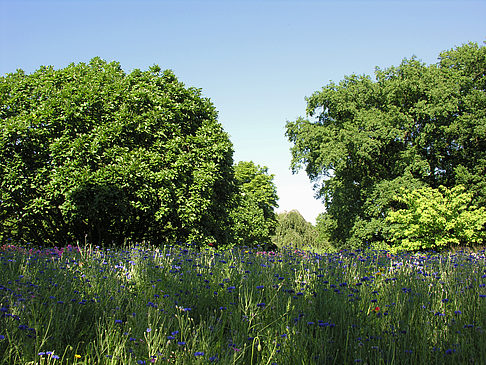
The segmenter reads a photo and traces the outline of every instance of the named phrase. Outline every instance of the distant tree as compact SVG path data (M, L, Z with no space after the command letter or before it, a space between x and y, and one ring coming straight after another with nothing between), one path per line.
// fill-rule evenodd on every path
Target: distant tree
M230 236L228 214L234 193L232 144L217 120L217 112L209 100L202 97L199 89L184 87L171 71L154 66L147 71L135 70L126 75L117 62L108 63L96 57L87 64L73 64L59 70L44 66L29 76L21 70L0 78L0 114L1 120L0 143L0 232L2 238L9 237L42 245L52 245L86 239L95 244L119 244L125 240L161 242L167 241L226 242Z
M288 212L282 212L277 215L278 223L275 236L273 237L273 241L278 247L291 246L302 248L303 247L309 248L318 246L317 237L317 232L315 228L311 223L306 221L304 217L296 210L292 210Z
M326 212L320 219L327 236L334 245L356 247L384 240L386 227L385 216L395 203L393 198L401 187L417 188L428 186L435 189L442 185L449 188L462 183L473 195L473 203L480 207L486 204L486 48L471 43L440 54L439 63L428 66L413 58L402 62L400 66L376 70L375 77L350 75L338 84L331 83L307 99L307 113L312 120L301 118L287 124L286 135L292 144L292 169L296 171L304 166L318 193L325 203Z
M253 164L253 162L241 161L234 166L237 194L235 199L234 208L231 213L232 231L234 242L239 245L243 245L252 246L269 244L277 226L277 220L274 210L277 206L278 197L276 191L276 187L272 180L274 176L268 173L268 168Z

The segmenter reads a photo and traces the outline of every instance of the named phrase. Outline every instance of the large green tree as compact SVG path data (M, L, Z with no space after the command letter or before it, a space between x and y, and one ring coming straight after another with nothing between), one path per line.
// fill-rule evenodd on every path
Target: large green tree
M390 209L401 208L394 198L403 186L412 189L427 186L434 188L441 186L452 187L460 183L473 193L473 203L479 206L486 205L486 47L471 43L440 54L437 64L427 65L414 58L402 60L401 66L375 70L375 79L365 75L350 75L338 84L330 83L307 99L307 119L301 118L287 124L286 135L292 144L292 167L294 171L304 167L318 194L324 200L326 210L318 221L324 225L331 242L340 245L359 246L386 238L388 233L384 218Z
M235 199L234 208L230 215L232 223L232 235L235 244L251 246L262 245L268 245L271 241L271 237L275 232L277 224L277 219L274 210L277 206L278 197L276 191L276 187L273 181L274 176L268 173L268 168L256 165L251 161L240 161L234 167L237 192Z
M0 197L1 201L0 218L1 237L33 242L42 245L60 244L77 240L101 244L118 244L126 240L149 240L153 242L194 240L199 243L214 241L225 243L229 236L228 213L234 192L232 144L217 120L217 113L211 101L202 97L199 89L185 87L170 70L163 71L156 65L145 71L135 70L127 75L116 62L108 63L95 57L87 64L79 63L57 70L51 67L43 67L29 75L20 70L0 78Z

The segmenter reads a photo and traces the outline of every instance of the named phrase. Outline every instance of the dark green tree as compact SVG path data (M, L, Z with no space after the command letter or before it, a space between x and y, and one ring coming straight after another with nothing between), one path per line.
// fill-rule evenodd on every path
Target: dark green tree
M156 65L145 71L135 70L127 75L116 62L108 63L95 57L87 64L72 64L62 70L44 66L29 76L21 70L0 78L0 113L1 121L0 144L0 221L1 237L47 245L86 240L96 244L119 244L126 240L137 241L148 240L154 243L192 240L202 244L210 241L227 242L229 235L228 213L234 192L232 144L217 120L217 113L210 100L202 97L199 89L187 88L169 70L163 71Z
M277 206L278 197L276 191L276 187L272 180L274 176L268 173L268 168L253 164L253 162L241 161L234 166L237 192L234 205L235 207L231 213L232 227L234 243L238 245L254 246L259 245L268 245L271 241L271 237L275 232L277 224L277 219L274 210Z
M319 219L331 242L339 246L360 246L387 238L387 226L384 219L389 209L398 208L394 199L401 187L416 188L423 186L437 188L441 185L449 188L461 183L473 193L473 204L480 206L486 205L486 48L470 43L441 54L437 63L428 66L414 58L403 60L400 66L376 71L374 80L368 76L350 75L338 84L331 83L308 98L307 112L309 119L300 118L287 124L286 136L292 144L292 169L296 171L304 166L320 197L324 200L326 211Z
M292 210L288 212L282 212L277 215L278 223L275 235L273 238L273 242L279 247L288 246L292 246L300 248L315 248L319 246L317 239L317 232L315 228L311 223L306 221L304 217L296 210Z

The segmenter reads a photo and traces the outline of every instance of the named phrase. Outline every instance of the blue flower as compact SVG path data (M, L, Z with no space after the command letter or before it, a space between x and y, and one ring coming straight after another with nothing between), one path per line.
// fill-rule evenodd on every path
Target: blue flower
M204 356L204 352L196 352L195 351L194 356Z
M264 303L259 303L258 302L257 307L265 307L266 304Z

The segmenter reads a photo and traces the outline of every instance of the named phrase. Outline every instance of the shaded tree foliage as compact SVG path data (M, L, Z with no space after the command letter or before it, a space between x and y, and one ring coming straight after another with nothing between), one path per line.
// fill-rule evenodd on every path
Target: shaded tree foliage
M306 221L304 217L296 210L292 210L288 212L282 212L277 215L278 223L275 235L273 238L273 242L279 247L288 246L292 246L301 248L318 247L319 245L317 241L317 232L315 228L311 223Z
M437 188L441 185L449 188L462 183L473 195L473 203L479 206L486 206L486 48L470 43L440 54L437 64L426 65L415 58L402 60L401 66L375 70L375 79L365 75L346 76L339 84L331 83L307 99L307 112L309 119L300 118L287 124L286 136L292 144L292 169L296 171L303 167L313 182L318 196L324 200L326 211L319 219L330 240L336 245L357 247L363 244L385 240L387 227L384 220L388 210L398 203L393 199L401 187L416 188L426 186Z
M256 165L251 161L241 161L234 166L237 193L235 199L234 208L231 213L232 229L232 234L235 244L248 246L267 245L271 242L271 237L275 232L277 224L277 219L274 210L277 206L278 197L276 191L276 187L272 180L274 176L268 173L268 168Z
M232 144L217 120L217 113L210 100L202 97L199 89L185 87L171 71L154 66L147 71L134 70L127 75L116 62L108 63L95 57L87 64L73 64L59 70L44 66L29 76L21 70L0 78L0 113L1 121L0 144L0 227L2 236L44 245L60 244L77 240L101 244L118 244L126 240L161 242L179 240L195 240L200 243L212 241L227 242L229 238L228 215L234 193Z

